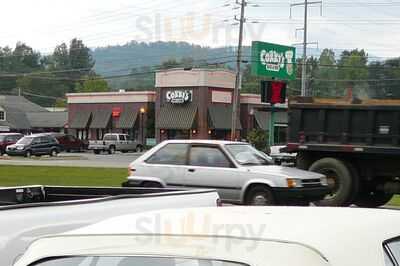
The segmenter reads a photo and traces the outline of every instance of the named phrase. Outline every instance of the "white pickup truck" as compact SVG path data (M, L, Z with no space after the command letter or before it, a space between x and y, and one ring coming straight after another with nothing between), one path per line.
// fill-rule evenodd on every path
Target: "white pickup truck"
M107 152L110 154L114 154L116 151L127 152L133 151L138 152L142 152L144 148L143 143L136 141L130 139L129 135L126 134L110 133L104 135L103 140L89 141L88 150L93 150L94 154L99 154L102 152Z
M0 188L0 266L10 266L25 250L31 242L43 236L51 234L57 234L92 224L111 217L142 212L152 210L171 208L179 208L209 206L216 206L219 202L218 194L213 190L183 191L168 189L161 189L147 188L143 189L131 188L106 188L31 186L30 187Z

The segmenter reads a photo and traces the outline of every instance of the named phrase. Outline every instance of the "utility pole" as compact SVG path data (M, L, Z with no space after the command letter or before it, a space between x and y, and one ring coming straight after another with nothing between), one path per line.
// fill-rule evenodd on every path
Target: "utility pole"
M302 74L301 93L302 96L308 96L306 88L307 67L307 31L308 7L308 0L305 0L304 5L304 27L303 34L304 32L303 43L303 59Z
M241 70L242 52L243 32L245 19L244 14L245 14L246 0L241 0L240 4L238 0L237 1L236 3L241 5L241 13L239 23L239 40L237 54L236 77L235 82L235 86L233 96L232 118L231 139L233 142L236 138L237 118L239 103L239 99L241 83Z
M322 14L322 1L313 1L311 2L307 0L303 0L305 1L303 3L299 3L291 4L290 6L291 8L295 6L304 6L304 21L303 34L304 32L303 39L303 51L302 68L301 89L301 96L308 96L309 94L307 90L307 42L308 34L307 36L308 30L308 8L310 5L314 5L319 4L321 5L321 16ZM291 10L290 13L290 17L292 13L292 11Z

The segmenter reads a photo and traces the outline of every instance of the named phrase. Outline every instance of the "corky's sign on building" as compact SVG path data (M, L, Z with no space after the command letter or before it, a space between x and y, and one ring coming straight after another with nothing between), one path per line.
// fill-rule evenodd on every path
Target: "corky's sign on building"
M255 41L252 44L252 74L259 76L263 76L275 78L282 80L292 80L296 78L295 58L295 49L294 47L279 45L270 43Z
M190 102L192 102L192 94L193 94L192 90L171 90L166 92L166 101L173 104L182 104Z

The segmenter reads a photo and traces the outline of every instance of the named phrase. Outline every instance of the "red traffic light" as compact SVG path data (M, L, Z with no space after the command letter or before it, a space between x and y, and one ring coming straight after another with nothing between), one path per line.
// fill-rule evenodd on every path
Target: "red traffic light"
M285 82L275 81L261 81L261 101L265 103L275 104L280 103L285 103L286 101L286 91L287 85Z

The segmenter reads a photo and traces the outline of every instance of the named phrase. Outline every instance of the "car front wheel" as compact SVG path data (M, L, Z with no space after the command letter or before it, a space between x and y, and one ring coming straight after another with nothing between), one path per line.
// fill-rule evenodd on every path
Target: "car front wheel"
M50 156L53 157L57 156L58 154L58 153L57 149L52 149L50 152Z
M25 157L30 158L32 156L32 152L29 150L28 149L25 153Z
M252 187L247 194L246 199L246 205L261 206L263 206L274 205L275 203L274 195L269 187L260 185L259 185Z

